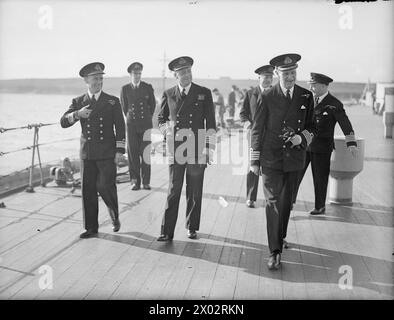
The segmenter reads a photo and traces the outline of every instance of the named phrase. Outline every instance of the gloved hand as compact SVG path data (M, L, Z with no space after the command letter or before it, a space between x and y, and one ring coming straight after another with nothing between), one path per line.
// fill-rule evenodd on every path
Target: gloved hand
M288 143L286 142L290 142L292 143L292 147L294 147L301 144L302 143L302 139L300 135L296 134L294 134L294 135L288 138L285 142Z
M252 125L249 121L245 121L243 125L243 129L246 130L247 130L251 129Z
M114 160L115 164L118 166L120 162L124 160L124 157L122 153L116 152Z
M347 148L350 153L351 151L352 156L355 158L359 157L358 156L358 150L357 146L352 145Z
M258 176L260 173L260 169L258 165L253 165L251 166L250 167L250 171L254 173L254 174Z
M207 162L208 165L212 164L213 160L213 150L212 150L208 148L204 148L202 152L203 155L206 156Z

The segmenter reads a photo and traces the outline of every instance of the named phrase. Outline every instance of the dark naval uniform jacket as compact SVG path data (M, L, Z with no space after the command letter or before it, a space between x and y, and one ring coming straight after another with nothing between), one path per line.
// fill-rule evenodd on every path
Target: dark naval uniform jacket
M125 126L119 99L102 91L92 110L89 117L78 119L76 113L84 107L91 104L88 93L73 99L71 105L61 118L61 127L66 128L71 126L80 120L82 130L80 142L80 156L82 160L101 160L114 158L116 152L125 153Z
M284 171L284 172L295 171L303 169L306 157L306 148L311 143L315 130L313 122L313 97L311 92L295 84L290 106L281 88L279 82L270 89L262 93L260 100L257 105L256 113L251 131L251 164ZM282 129L286 127L291 127L295 132L301 136L302 140L300 147L292 147L285 143L280 136L283 134Z
M334 131L336 123L338 122L345 136L347 146L353 145L357 145L357 144L354 138L354 132L351 123L346 114L342 103L336 98L329 93L314 107L313 121L316 127L316 134L312 142L308 147L308 151L319 153L331 153L334 148L335 150L334 139Z
M120 99L122 108L127 120L127 124L132 127L138 132L143 132L148 129L152 129L152 117L155 110L156 102L152 85L142 81L141 80L138 89L134 89L131 84L124 85L121 90Z
M177 153L177 148L184 143L188 139L192 139L194 134L194 148L190 147L183 153L188 164L206 162L206 158L203 154L204 148L215 149L215 135L216 131L215 112L211 91L207 88L192 83L186 98L183 101L181 95L178 85L166 90L163 94L160 111L158 115L158 123L159 127L162 132L167 132L167 143L169 146L169 153L170 161L174 160L178 163ZM188 146L193 146L191 142Z
M262 91L260 86L255 87L255 88L248 90L243 103L242 107L240 111L240 118L241 122L245 122L248 121L253 124L253 119L256 113L256 109L259 101L259 96L261 95Z

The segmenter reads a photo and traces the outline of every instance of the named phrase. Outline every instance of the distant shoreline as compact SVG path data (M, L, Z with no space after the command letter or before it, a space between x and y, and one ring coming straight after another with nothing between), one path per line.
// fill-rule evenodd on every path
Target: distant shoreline
M79 95L86 90L83 81L79 78L63 78L61 79L18 79L0 80L0 93L27 94L47 94L54 95L58 94L75 95ZM235 85L242 89L249 89L257 85L257 79L232 79L228 77L213 79L193 79L195 83L205 86L211 89L216 88L224 95L225 99L231 90L231 86ZM354 98L359 100L366 84L354 82L335 82L330 85L330 91L340 98L345 99ZM119 97L120 90L122 86L130 82L130 77L109 77L104 79L104 91ZM143 78L142 80L151 84L154 88L156 97L161 97L163 90L163 78ZM165 79L165 90L175 85L175 81L172 77ZM297 81L298 85L309 88L307 81ZM372 88L376 85L371 84Z

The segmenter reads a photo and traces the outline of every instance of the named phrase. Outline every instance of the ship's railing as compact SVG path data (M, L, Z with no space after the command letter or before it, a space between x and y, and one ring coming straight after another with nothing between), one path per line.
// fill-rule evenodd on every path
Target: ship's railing
M0 150L0 157L10 154L22 151L28 150L32 150L31 160L31 164L29 168L29 182L27 188L24 190L27 192L34 192L33 183L33 176L35 167L39 166L40 178L40 185L45 186L42 164L39 147L41 146L48 145L60 142L69 141L79 139L77 138L71 138L53 141L45 143L39 143L39 129L42 127L56 125L59 123L36 123L32 124L28 124L23 126L17 127L6 128L0 127L0 134L15 130L34 129L33 145L24 147L17 149L5 152ZM38 163L35 165L36 157L36 152L37 154Z
M0 151L0 157L1 157L18 152L30 150L32 151L31 156L31 165L27 168L20 171L14 172L8 175L1 175L2 179L3 178L10 176L13 174L27 170L29 170L29 180L28 185L25 190L27 192L34 192L33 181L34 171L36 167L39 167L40 178L40 182L41 186L45 186L46 184L44 180L43 167L43 162L41 161L40 150L39 146L44 146L62 142L70 141L80 139L77 137L58 140L48 142L44 143L39 143L39 129L43 127L49 126L58 125L58 122L55 123L38 123L28 124L23 126L6 128L0 127L0 134L6 133L10 131L19 130L23 130L27 129L29 130L34 129L33 143L32 145L8 151ZM165 157L167 156L166 151L166 142L164 138L160 141L152 142L152 154L157 153L161 153ZM226 133L231 136L231 130L239 130L243 127L238 123L240 120L236 120L231 124L228 122L225 129ZM36 153L38 162L36 165ZM127 172L122 174L122 175L127 174Z

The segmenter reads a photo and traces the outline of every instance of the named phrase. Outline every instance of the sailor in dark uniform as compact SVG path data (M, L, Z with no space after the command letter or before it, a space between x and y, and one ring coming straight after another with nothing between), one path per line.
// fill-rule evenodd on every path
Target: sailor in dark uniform
M243 105L240 111L240 119L243 124L245 130L247 130L247 137L250 149L250 129L253 123L253 119L256 112L257 103L261 93L270 88L272 84L274 67L270 65L265 65L256 69L255 72L258 76L259 81L259 85L255 88L248 90L244 100ZM259 176L254 174L253 172L249 171L247 175L246 191L247 195L246 205L251 208L254 208L254 202L256 201L258 188Z
M102 91L104 63L96 62L84 66L78 74L85 79L88 89L87 93L73 99L70 107L61 118L60 123L63 128L69 127L80 121L82 130L80 151L81 163L82 191L84 226L86 231L79 236L83 238L88 238L94 236L98 233L98 192L106 204L113 224L113 231L117 232L120 228L116 182L116 167L125 152L125 126L119 99Z
M266 213L268 242L270 253L268 264L268 269L279 269L282 249L284 244L294 191L297 185L298 172L303 169L306 156L306 149L312 140L314 131L312 118L313 114L313 97L311 92L295 84L297 63L302 57L297 54L286 54L275 57L270 61L271 65L276 67L276 71L280 81L270 89L262 93L257 108L251 132L251 171L258 175L261 169L263 180L264 193L266 201Z
M234 85L232 85L232 87L231 91L228 96L227 105L228 103L228 107L229 113L228 111L229 117L228 122L231 129L234 125L234 117L236 101L236 91L239 89Z
M304 169L300 172L298 187L310 163L311 163L315 196L315 208L309 213L313 215L324 214L327 190L328 180L330 169L330 162L331 154L334 148L334 131L336 123L338 122L345 136L347 147L354 157L357 157L357 143L355 139L354 131L344 109L343 104L328 91L328 85L334 80L325 75L317 73L311 73L310 85L310 89L313 93L315 102L314 109L313 120L317 130L314 138L312 142L308 147L306 155L306 161Z
M193 59L186 56L173 59L168 65L170 70L174 72L177 85L165 91L162 98L160 111L158 115L158 124L161 131L166 137L169 159L169 187L165 210L161 227L161 234L157 241L169 241L173 239L178 213L179 204L185 173L186 175L186 229L188 229L188 238L196 239L200 223L201 207L203 187L204 170L212 160L216 137L215 110L211 91L207 88L197 85L192 82L191 66L193 65Z
M123 112L127 120L127 146L129 170L132 190L139 190L142 182L143 189L150 190L151 164L151 139L152 117L155 110L156 102L152 85L140 80L143 67L142 63L134 62L126 69L131 77L131 83L123 86L120 95L120 100Z

